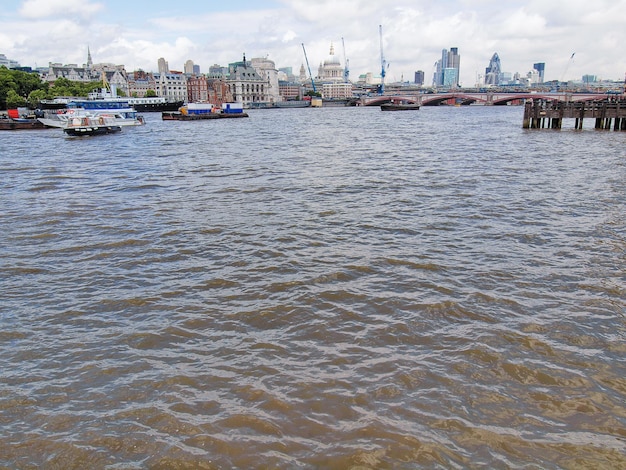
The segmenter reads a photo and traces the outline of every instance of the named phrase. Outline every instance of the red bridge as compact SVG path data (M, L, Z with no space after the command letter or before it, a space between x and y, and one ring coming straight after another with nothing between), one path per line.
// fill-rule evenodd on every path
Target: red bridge
M465 104L504 105L511 102L530 99L540 99L552 101L567 102L578 102L600 100L605 99L611 95L599 93L546 93L532 92L522 93L468 92L459 91L455 92L429 93L421 93L401 95L387 95L368 97L363 97L358 104L365 106L377 106L384 103L395 101L400 101L410 103L415 103L424 106L429 106L437 105L448 102L452 102Z

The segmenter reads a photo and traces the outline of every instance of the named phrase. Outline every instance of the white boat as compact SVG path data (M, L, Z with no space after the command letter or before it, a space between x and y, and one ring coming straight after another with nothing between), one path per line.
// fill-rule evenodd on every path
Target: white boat
M82 116L76 115L69 119L63 129L65 133L71 136L84 136L106 134L120 132L121 128L118 124L117 120L112 116L101 115L99 116Z
M94 111L88 111L82 108L70 108L56 113L46 113L45 117L37 119L44 125L50 127L64 128L68 126L69 121L75 118L93 118L104 117L108 119L114 119L115 125L120 127L129 126L136 126L145 124L143 117L135 115L129 115L127 112L105 109Z
M66 108L55 111L47 111L44 117L38 118L40 122L49 127L58 127L63 128L67 126L68 120L74 118L77 113L81 117L86 117L113 116L117 122L116 126L132 126L145 124L144 120L130 104L128 98L121 98L115 97L114 92L104 88L89 93L88 98L73 98L67 102Z

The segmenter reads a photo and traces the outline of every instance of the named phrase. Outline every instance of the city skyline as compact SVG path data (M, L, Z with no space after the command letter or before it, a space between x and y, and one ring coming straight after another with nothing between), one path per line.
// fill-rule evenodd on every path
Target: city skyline
M95 62L123 65L129 70L155 71L158 58L165 57L173 70L182 70L186 61L191 60L205 72L214 63L225 65L240 58L244 52L249 57L267 57L279 67L291 67L296 71L305 61L302 49L303 42L313 71L326 58L331 42L342 63L349 59L351 80L364 73L381 74L379 28L381 24L387 82L412 80L416 71L423 70L428 80L434 74L433 63L439 59L443 48L457 47L462 57L458 82L466 87L478 82L496 51L502 62L502 71L526 75L537 62L545 63L545 80L580 80L585 74L608 80L622 80L626 71L626 59L615 53L626 38L620 22L626 14L626 0L612 2L600 0L592 4L578 1L544 3L535 1L501 3L489 0L478 2L458 1L432 2L402 0L384 4L350 0L339 3L322 0L313 6L303 0L273 1L208 2L178 6L162 1L124 3L118 0L99 1L91 0L10 0L4 2L0 17L0 52L24 66L41 67L53 62L83 64L89 47Z

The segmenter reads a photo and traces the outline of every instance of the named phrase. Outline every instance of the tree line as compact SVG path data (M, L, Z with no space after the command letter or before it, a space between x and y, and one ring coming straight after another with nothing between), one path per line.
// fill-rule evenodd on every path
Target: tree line
M20 107L24 107L37 108L38 104L41 100L50 99L57 97L85 97L96 88L102 87L101 81L89 82L76 82L63 78L59 78L52 84L42 81L38 73L26 72L18 70L8 69L4 66L0 66L0 109L10 109ZM119 95L122 90L118 90Z

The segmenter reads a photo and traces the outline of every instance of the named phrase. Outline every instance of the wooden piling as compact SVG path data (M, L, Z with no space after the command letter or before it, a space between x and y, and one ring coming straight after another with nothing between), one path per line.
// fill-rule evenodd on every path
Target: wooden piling
M608 98L603 100L586 102L561 102L554 100L550 101L541 99L530 100L525 103L523 125L523 129L562 129L564 119L575 119L574 128L579 130L583 128L584 118L595 118L595 129L621 131L626 129L626 95L618 98Z

